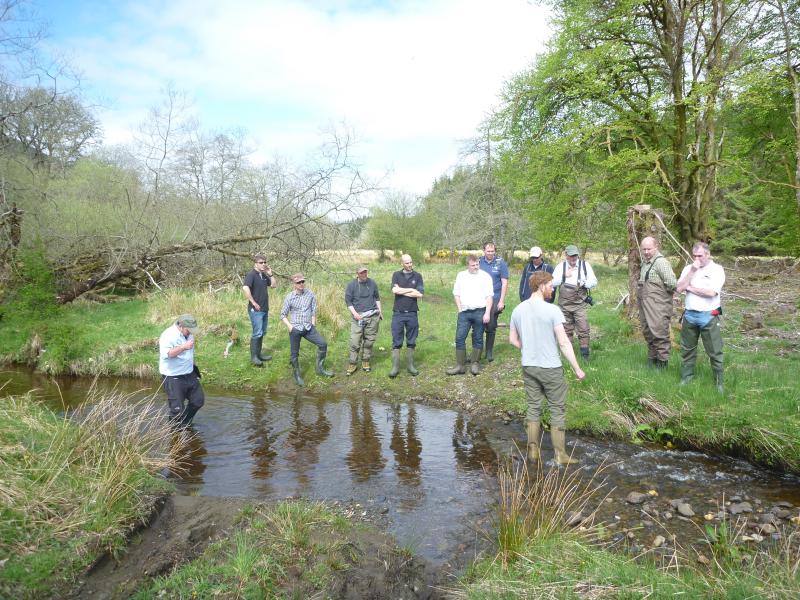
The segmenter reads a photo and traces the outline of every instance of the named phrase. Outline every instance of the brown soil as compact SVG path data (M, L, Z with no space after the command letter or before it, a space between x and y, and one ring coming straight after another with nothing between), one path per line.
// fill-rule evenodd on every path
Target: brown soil
M68 598L77 600L86 598L116 600L130 597L155 577L167 574L175 568L198 557L210 543L230 535L240 509L253 502L249 499L174 495L158 501L150 522L132 535L127 547L118 556L105 555L90 568ZM389 537L371 528L355 528L346 543L350 548L351 564L336 573L335 579L327 583L324 597L347 599L380 599L387 598L432 599L444 596L435 585L435 572L423 561L400 550ZM287 597L297 596L296 580L288 572L285 587Z

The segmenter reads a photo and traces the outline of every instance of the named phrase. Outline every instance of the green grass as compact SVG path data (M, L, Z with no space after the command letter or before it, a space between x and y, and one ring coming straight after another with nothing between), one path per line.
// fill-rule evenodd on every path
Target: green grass
M678 387L680 359L675 349L668 369L662 372L646 368L646 347L637 332L615 308L628 280L624 269L595 266L600 284L594 295L597 303L589 312L592 334L592 357L585 382L577 383L569 373L567 428L596 434L657 441L739 455L772 467L800 473L800 412L796 391L798 355L791 341L767 335L757 343L738 332L742 311L753 306L735 298L727 303L723 326L726 368L726 395L720 399L713 385L707 357L700 351L695 381L687 387ZM194 312L201 325L196 357L206 384L258 390L273 385L290 385L288 335L278 316L287 285L271 291L269 327L264 346L274 359L262 370L249 365L248 343L250 328L241 291L237 286L214 291L169 290L129 301L102 305L76 303L53 311L46 319L8 305L0 332L0 357L25 363L34 347L43 347L37 365L44 372L136 376L157 380L156 337L181 312ZM396 380L389 379L391 343L390 323L392 300L388 286L396 264L370 264L370 276L379 283L386 315L375 346L372 372L345 377L349 336L349 322L343 298L344 288L352 276L352 265L333 265L330 272L308 273L309 286L320 298L319 328L330 344L328 364L338 375L333 381L315 376L313 365L315 346L301 343L301 366L308 388L325 388L334 385L376 389L398 397L414 397L498 413L524 414L526 404L519 367L519 353L507 341L507 328L499 329L494 363L477 378L445 376L444 369L453 364L456 315L451 293L453 280L461 266L437 263L418 265L425 281L425 295L420 304L420 331L416 355L420 376L412 378L403 370ZM507 323L517 302L518 268L511 275L508 307L500 320ZM233 329L239 337L227 358L223 354ZM785 329L796 328L796 316L790 313L781 322Z
M53 596L67 590L78 575L102 553L119 547L132 527L150 513L156 496L170 489L162 479L153 476L159 469L174 466L163 441L168 430L166 420L153 416L146 406L135 405L130 397L112 394L88 399L94 406L74 421L54 414L29 397L8 397L0 399L0 507L0 597L33 598Z
M295 501L280 503L274 506L252 506L242 511L236 530L225 538L209 545L201 556L166 576L158 578L134 596L138 600L163 597L178 598L234 597L239 598L299 598L320 597L336 572L344 569L353 562L353 535L359 527L328 506L317 502Z

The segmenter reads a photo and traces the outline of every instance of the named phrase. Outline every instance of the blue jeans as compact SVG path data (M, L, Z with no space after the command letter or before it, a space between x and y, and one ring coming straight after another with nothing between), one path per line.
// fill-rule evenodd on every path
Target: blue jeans
M455 342L456 349L466 349L466 339L471 327L472 329L472 349L483 349L483 337L484 329L483 316L485 311L484 307L476 309L461 311L458 315Z
M248 310L248 315L250 319L252 327L252 338L255 339L261 338L266 335L268 324L268 312L255 311L251 306Z

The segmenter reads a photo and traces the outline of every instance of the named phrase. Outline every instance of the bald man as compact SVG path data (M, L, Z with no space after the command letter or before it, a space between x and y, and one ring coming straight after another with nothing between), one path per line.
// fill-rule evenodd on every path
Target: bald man
M669 262L659 251L659 245L656 239L648 236L642 240L640 246L642 261L638 289L639 316L643 334L648 346L648 364L660 369L667 368L671 349L670 332L670 322L673 310L673 296L678 282Z

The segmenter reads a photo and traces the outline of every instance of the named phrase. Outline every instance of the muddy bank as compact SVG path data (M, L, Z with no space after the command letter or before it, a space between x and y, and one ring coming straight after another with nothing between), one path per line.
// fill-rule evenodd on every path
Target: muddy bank
M246 507L258 507L259 503L239 498L224 498L172 495L159 500L149 521L131 535L128 545L116 555L106 554L87 571L67 598L78 599L114 600L128 598L147 585L153 578L165 575L197 558L213 543L233 536L237 528L241 510ZM360 527L353 530L339 542L348 549L349 563L334 571L334 576L325 584L324 597L351 599L387 598L434 599L442 597L436 572L424 561L399 548L391 538L370 527ZM281 585L287 598L302 591L300 574L289 570ZM368 522L375 517L354 506L335 507L352 520Z

